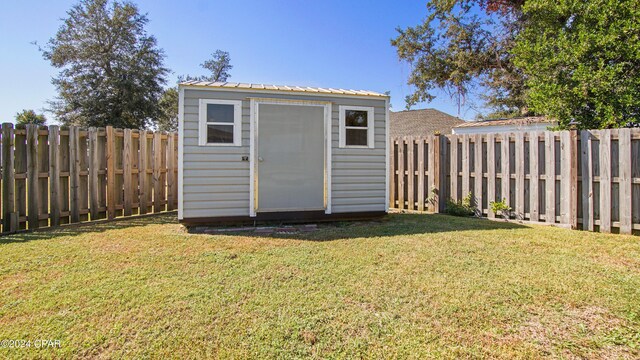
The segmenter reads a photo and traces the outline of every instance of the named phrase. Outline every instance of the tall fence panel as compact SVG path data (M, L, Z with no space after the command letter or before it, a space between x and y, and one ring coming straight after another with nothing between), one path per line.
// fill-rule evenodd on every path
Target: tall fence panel
M42 127L31 125L16 129L13 124L3 123L0 129L0 166L2 191L0 195L0 219L2 234L28 229L142 214L150 212L153 205L153 212L169 211L177 208L177 133L140 131L132 129L60 127L56 126Z
M500 215L512 219L534 222L543 222L592 231L630 233L640 233L640 129L524 132L474 135L438 135L423 137L392 138L390 195L392 207L399 209L438 212L443 211L447 199L459 201L469 195L477 216L496 217L491 208L491 202L504 201L512 210Z

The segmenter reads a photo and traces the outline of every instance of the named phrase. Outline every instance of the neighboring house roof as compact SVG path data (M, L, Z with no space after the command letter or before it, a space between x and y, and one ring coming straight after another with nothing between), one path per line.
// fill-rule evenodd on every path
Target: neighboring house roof
M556 122L548 118L541 116L534 116L530 117L523 117L507 119L485 120L465 122L455 127L458 128L482 127L489 126L514 126L512 127L525 126L535 124L555 124Z
M304 93L318 93L342 95L372 96L379 97L388 97L387 95L371 91L359 90L350 90L329 88L309 87L275 85L244 83L220 82L215 82L197 81L194 80L190 81L181 82L180 85L185 86L198 86L212 88L237 89L267 91L282 91Z
M419 136L433 134L437 132L441 134L451 134L453 127L463 124L465 122L458 118L434 109L420 109L416 110L411 110L395 112L390 112L390 136Z

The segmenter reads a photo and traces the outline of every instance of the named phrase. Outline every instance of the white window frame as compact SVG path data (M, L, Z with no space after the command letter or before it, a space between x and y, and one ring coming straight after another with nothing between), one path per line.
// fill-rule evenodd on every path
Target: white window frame
M374 131L375 127L374 111L374 107L350 106L342 105L344 106L339 106L339 148L352 148L375 149L375 135ZM367 111L367 145L346 145L346 129L357 129L364 130L364 127L356 127L346 126L346 110L363 111Z
M199 146L242 146L242 122L241 124L242 116L242 101L236 100L206 99L199 99ZM234 106L234 119L233 123L213 122L207 122L207 104L232 105ZM233 143L207 143L207 125L233 125Z

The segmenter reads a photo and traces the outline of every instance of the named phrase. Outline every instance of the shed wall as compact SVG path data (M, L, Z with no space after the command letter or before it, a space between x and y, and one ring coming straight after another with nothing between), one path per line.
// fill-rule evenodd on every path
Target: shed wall
M352 98L336 96L316 96L254 92L226 91L207 89L202 90L185 88L182 107L184 119L183 128L183 153L182 172L183 176L182 191L182 218L237 216L249 216L250 196L250 162L241 161L242 156L250 156L250 98L267 98L331 102L332 146L331 197L332 213L385 211L386 173L385 167L386 139L385 125L386 105L385 99L365 98ZM242 100L242 147L225 146L198 146L199 99ZM374 107L375 149L367 149L339 148L339 105L364 106Z

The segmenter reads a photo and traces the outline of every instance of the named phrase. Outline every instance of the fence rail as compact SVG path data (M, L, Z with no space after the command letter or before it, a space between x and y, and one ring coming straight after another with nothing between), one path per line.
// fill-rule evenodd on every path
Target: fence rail
M457 201L470 193L477 215L492 218L496 216L490 209L490 202L503 200L513 209L507 216L513 219L558 224L592 231L630 233L640 233L640 129L616 129L610 130L524 132L497 134L467 135L442 135L394 138L391 159L390 190L391 206L400 209L443 212L446 198Z
M117 129L111 127L83 129L76 127L61 128L57 126L41 127L30 125L23 129L15 129L12 123L3 123L0 130L0 155L2 191L0 198L2 233L71 223L173 210L177 207L177 135L173 133Z

